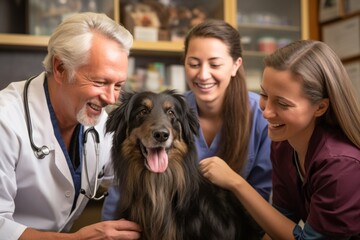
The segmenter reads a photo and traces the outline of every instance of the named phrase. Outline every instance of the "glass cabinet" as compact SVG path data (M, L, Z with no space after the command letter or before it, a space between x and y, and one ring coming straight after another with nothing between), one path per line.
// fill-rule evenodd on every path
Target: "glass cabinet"
M75 1L65 0L1 0L0 5L0 61L0 67L6 74L2 81L10 82L27 78L29 74L34 74L41 70L41 58L45 55L47 43L52 30L65 18L76 12L92 11L104 13L123 25L133 33L135 41L131 52L128 76L129 76L129 83L137 89L139 88L137 82L142 82L144 78L149 78L148 88L152 90L163 90L163 85L174 84L182 88L186 87L181 59L183 48L183 38L185 33L190 27L206 18L223 19L235 25L235 0L113 0L79 0ZM6 82L0 82L0 87L7 86ZM16 67L20 65L24 67L20 69Z
M51 34L53 28L62 21L61 20L76 12L92 11L105 13L116 21L124 25L134 34L135 41L133 50L142 52L146 51L160 53L180 53L182 50L182 37L189 27L206 18L210 18L223 19L233 24L235 12L234 10L235 0L163 0L146 1L142 0L81 0L77 1L59 0L2 0L0 4L0 46L33 47L46 47L49 35Z
M283 46L295 40L306 38L306 26L302 26L302 19L306 17L303 10L307 1L295 0L254 0L250 1L244 0L237 0L237 12L236 16L237 26L240 33L243 47L243 60L248 82L248 89L258 92L263 70L263 59L267 54L271 53L278 48Z
M45 54L49 35L54 27L64 18L76 12L91 11L102 12L122 24L133 33L135 39L130 58L129 71L129 82L137 82L138 78L143 78L145 72L152 80L159 78L158 82L148 85L154 88L169 84L163 80L171 81L178 86L187 87L178 81L185 81L181 68L182 63L183 39L185 32L193 25L207 18L223 19L239 29L244 47L243 58L250 90L258 91L262 70L262 60L264 56L278 47L297 39L304 38L308 28L303 24L307 10L307 0L210 0L80 0L76 1L64 0L0 0L0 71L5 72L4 80L11 81L26 79L29 74L34 74L41 70L41 59ZM0 81L0 88L7 84ZM18 66L23 66L19 70Z

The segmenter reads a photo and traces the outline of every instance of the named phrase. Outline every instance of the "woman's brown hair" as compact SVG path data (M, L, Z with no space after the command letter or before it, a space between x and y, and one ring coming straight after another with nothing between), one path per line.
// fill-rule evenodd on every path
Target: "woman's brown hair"
M324 98L328 98L330 102L330 106L323 118L319 119L318 123L341 128L344 133L350 140L353 144L360 148L360 108L359 99L356 94L350 79L341 61L334 51L329 46L322 42L313 40L299 40L294 42L266 57L264 61L266 67L271 67L278 70L288 70L302 81L303 87L303 92L312 103L317 103Z

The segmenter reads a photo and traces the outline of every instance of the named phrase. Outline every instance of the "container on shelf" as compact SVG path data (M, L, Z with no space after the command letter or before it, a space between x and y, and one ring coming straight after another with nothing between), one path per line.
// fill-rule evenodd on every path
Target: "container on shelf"
M281 48L286 46L287 45L292 42L292 39L288 38L281 38L277 40L277 48Z
M271 53L275 51L277 48L277 42L275 38L270 36L265 36L267 37L262 37L258 39L258 50L261 52L267 53Z

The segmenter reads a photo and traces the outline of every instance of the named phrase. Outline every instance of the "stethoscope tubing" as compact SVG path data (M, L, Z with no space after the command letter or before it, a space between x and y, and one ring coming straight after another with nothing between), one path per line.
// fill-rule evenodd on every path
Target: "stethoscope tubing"
M99 151L98 147L100 142L99 134L94 127L90 127L84 132L83 137L84 161L85 172L88 183L89 184L90 194L88 195L85 190L81 187L80 193L89 199L94 200L100 200L108 195L106 191L99 197L95 197L98 189L99 161ZM50 153L49 148L45 145L39 147L34 143L33 139L33 135L31 117L29 108L28 93L29 86L32 80L38 76L34 76L26 80L24 87L23 98L23 102L25 114L25 117L28 133L30 144L37 159L42 159ZM96 164L95 175L95 179L94 188L91 187L88 171L87 162L86 151L86 147L87 137L90 132L95 144Z
M92 200L100 200L107 196L107 192L104 192L100 197L96 197L98 183L99 175L99 150L98 146L100 141L99 139L99 135L95 128L94 127L90 127L84 132L83 139L84 157L85 171L90 190L90 194L88 195L84 189L81 189L81 193L83 194L88 198ZM95 180L94 187L93 189L90 185L90 181L88 171L87 163L86 144L89 133L90 133L92 137L95 144L96 163L95 176Z

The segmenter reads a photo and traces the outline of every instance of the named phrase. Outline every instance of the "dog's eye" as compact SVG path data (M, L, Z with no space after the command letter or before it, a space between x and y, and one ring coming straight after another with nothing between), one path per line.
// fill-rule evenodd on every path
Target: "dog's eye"
M172 118L175 118L175 114L173 110L169 109L167 112L167 115Z
M147 115L149 111L146 109L142 109L138 114L139 118L140 117Z

